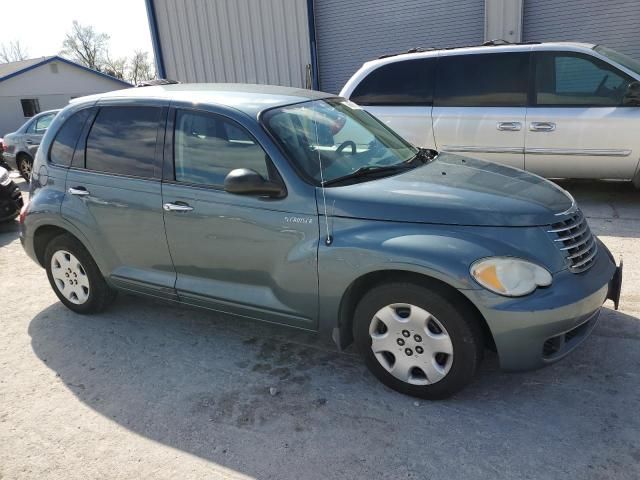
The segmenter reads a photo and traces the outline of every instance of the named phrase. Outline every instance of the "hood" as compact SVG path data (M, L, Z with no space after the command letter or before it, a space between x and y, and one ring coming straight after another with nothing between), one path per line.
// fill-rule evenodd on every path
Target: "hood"
M398 175L341 187L329 187L325 189L328 211L335 216L391 221L456 225L489 226L529 226L548 225L557 221L555 215L569 210L574 204L573 198L564 190L553 183L540 177L515 168L452 154L442 153L430 163Z

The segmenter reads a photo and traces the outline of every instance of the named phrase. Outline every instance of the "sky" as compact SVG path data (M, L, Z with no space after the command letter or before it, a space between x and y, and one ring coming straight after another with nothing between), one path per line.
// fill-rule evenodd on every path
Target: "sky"
M59 54L65 34L71 30L73 20L77 20L84 25L92 25L99 32L110 34L110 52L113 57L131 56L136 48L149 52L149 58L153 58L153 54L145 4L145 0L0 0L0 12L2 12L2 23L0 27L0 44L7 44L11 41L20 40L21 45L26 48L29 58Z

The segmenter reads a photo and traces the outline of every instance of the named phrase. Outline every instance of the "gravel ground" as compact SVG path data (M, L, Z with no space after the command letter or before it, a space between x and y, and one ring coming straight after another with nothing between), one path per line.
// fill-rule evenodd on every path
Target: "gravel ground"
M500 373L495 355L487 355L475 383L454 398L443 402L416 401L385 388L370 375L353 352L338 353L331 344L299 332L202 311L182 309L122 294L108 312L92 317L77 316L59 304L47 282L45 272L27 258L20 245L15 224L0 226L0 322L0 478L58 479L119 478L190 479L227 478L326 479L330 478L499 479L636 479L640 477L640 267L640 195L627 184L599 182L562 184L579 200L592 226L617 257L625 256L625 278L620 312L613 311L609 302L592 337L569 358L543 370L521 374Z

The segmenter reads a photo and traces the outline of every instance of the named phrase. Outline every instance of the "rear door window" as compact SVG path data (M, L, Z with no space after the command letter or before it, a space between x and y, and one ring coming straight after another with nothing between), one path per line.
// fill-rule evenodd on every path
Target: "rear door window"
M383 65L374 70L365 77L354 90L350 97L352 101L361 105L416 106L428 106L432 104L433 95L434 72L436 61L435 57L426 59L406 60Z
M245 168L252 169L267 179L269 178L269 163L266 153L245 128L233 121L218 115L208 113L178 110L176 115L174 145L174 164L176 181L192 184L222 187L226 176L232 169Z
M161 107L141 106L107 106L100 108L98 113L88 136L86 144L86 169L102 172L148 178L157 176L155 156L156 141L161 112Z
M438 58L438 70L436 90L434 105L446 107L519 107L526 106L527 101L529 61L530 54L526 52L516 53L501 53L466 55L443 56Z
M84 109L75 113L68 118L58 132L51 146L49 158L50 162L58 165L69 166L71 163L75 148L87 118L89 117L90 109Z
M535 52L536 63L535 86L535 104L541 106L622 106L628 86L633 79L611 65L599 59L582 54L569 52L549 52Z

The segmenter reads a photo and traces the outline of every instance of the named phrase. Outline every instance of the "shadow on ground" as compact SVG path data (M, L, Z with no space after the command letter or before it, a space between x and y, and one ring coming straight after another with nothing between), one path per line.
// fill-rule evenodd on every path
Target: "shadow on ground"
M637 478L640 473L639 416L640 322L633 317L606 309L593 336L569 358L546 369L519 375L498 372L496 356L488 355L476 382L456 397L444 402L419 402L383 387L369 374L354 353L340 353L330 344L298 331L200 311L182 309L122 295L110 311L92 317L74 315L57 302L34 317L28 328L35 353L84 404L133 432L251 476L269 478L304 478Z

